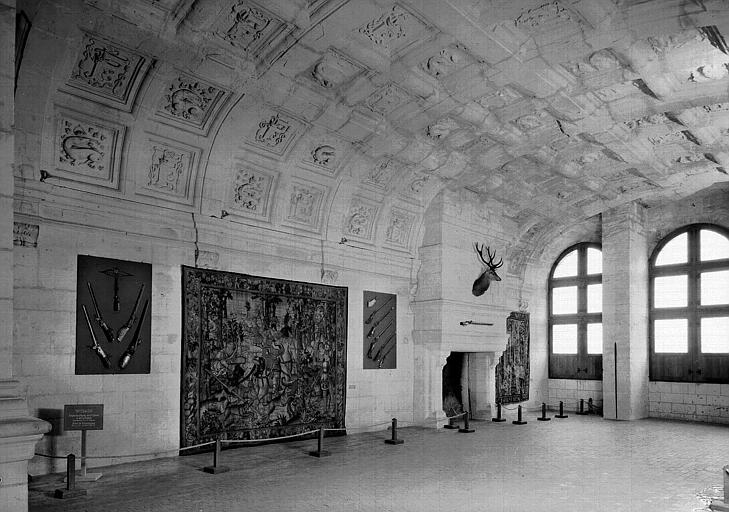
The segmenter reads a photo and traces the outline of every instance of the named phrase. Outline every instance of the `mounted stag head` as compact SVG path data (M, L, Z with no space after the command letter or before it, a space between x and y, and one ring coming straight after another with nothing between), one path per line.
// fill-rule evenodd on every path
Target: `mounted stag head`
M492 280L499 281L502 279L496 274L496 269L500 268L503 264L502 258L495 264L493 260L496 254L495 252L492 254L489 249L482 244L474 243L474 250L478 255L480 260L484 266L484 270L474 282L472 288L472 294L475 296L481 296L489 287ZM484 255L484 248L486 251L486 258Z

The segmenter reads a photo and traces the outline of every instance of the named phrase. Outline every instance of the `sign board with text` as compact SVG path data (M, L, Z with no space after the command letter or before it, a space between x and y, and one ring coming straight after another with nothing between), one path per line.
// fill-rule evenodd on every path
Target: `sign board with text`
M68 431L73 430L103 430L103 404L74 404L72 405L64 405L64 430Z

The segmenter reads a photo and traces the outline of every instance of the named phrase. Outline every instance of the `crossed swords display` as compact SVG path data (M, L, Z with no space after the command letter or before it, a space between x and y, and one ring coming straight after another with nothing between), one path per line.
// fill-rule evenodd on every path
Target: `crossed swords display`
M95 320L101 329L109 343L121 343L125 338L131 329L137 319L136 314L145 286L144 282L141 286L127 322L120 327L116 334L103 319L92 285L87 280L87 285L95 311ZM121 356L118 362L118 367L122 370L126 368L141 342L140 336L142 327L147 310L149 300L145 301L137 327L127 348ZM107 370L112 367L108 356L99 343L96 336L93 328L85 305L81 305L89 331L92 339L92 343L89 347L97 356ZM118 300L117 296L118 290L115 288L115 296L114 303L116 306Z
M382 365L385 359L396 345L392 343L395 339L397 333L393 333L387 340L383 342L373 356L374 347L378 344L385 333L394 322L394 318L390 318L390 320L379 332L375 337L375 333L380 323L388 317L388 313L396 308L394 304L371 327L366 337L372 339L366 355L370 359L378 363L378 368L382 368ZM380 311L392 301L393 297L390 297L384 304L370 314L365 321L365 325L369 325L374 319Z

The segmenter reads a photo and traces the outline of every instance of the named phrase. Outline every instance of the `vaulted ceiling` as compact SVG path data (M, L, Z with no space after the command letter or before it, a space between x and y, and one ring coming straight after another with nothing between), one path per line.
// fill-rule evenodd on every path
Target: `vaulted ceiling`
M729 54L723 34L729 34L729 8L723 1L487 0L132 0L80 0L76 2L18 2L39 30L29 40L19 79L18 105L38 103L39 89L44 87L42 162L37 170L70 187L179 210L229 216L235 221L335 239L342 237L400 250L412 250L415 229L431 199L443 189L467 191L483 209L496 209L522 230L580 220L622 203L674 201L729 180Z

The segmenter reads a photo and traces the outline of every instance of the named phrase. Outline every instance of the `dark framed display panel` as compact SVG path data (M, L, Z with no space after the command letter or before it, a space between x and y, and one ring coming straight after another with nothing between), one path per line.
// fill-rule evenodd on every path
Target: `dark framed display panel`
M397 295L370 291L363 291L363 308L363 369L395 369L397 365Z
M345 423L347 306L347 288L261 277L182 266L183 318L181 395L181 446L186 447L220 438L262 440L305 432L319 427L344 429Z
M152 264L83 255L78 255L77 284L75 375L100 374L150 374L152 299ZM98 307L97 312L92 295L92 291Z

